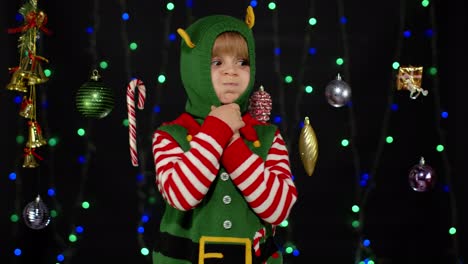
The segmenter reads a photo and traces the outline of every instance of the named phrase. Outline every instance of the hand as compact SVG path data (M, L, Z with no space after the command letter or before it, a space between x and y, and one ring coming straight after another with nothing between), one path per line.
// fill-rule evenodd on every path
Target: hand
M237 139L240 138L240 134L241 133L238 132L234 133L230 140L229 139L228 146Z
M241 114L239 105L235 103L231 103L231 104L222 105L218 107L212 106L211 107L211 111L208 116L213 116L218 118L222 120L224 122L230 127L234 134L239 134L239 129L246 125L243 121Z

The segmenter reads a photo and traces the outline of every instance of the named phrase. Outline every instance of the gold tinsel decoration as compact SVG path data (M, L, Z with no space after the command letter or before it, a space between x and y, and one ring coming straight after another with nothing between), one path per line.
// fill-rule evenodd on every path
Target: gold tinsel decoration
M38 8L37 0L29 0L19 9L19 13L24 17L23 24L17 27L7 29L9 34L19 34L18 41L18 52L19 58L18 65L14 67L10 67L9 71L12 75L10 81L6 86L7 90L23 93L23 100L18 114L28 120L29 132L28 140L24 149L24 157L23 168L34 168L40 165L35 158L42 160L41 156L34 150L48 143L43 137L42 131L36 117L37 104L36 95L36 86L49 81L42 68L41 63L45 62L48 63L47 59L37 54L37 50L36 43L42 33L49 35L51 32L46 26L48 20L46 13Z

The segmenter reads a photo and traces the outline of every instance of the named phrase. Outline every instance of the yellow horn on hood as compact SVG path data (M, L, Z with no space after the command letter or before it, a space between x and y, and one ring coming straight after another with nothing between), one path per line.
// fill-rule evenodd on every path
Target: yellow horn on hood
M190 37L184 29L180 28L178 28L177 31L178 33L182 38L185 42L188 47L193 48L195 47L195 44L191 41Z
M247 9L246 13L245 22L251 30L251 27L252 29L255 23L255 17L254 12L252 6L248 6Z

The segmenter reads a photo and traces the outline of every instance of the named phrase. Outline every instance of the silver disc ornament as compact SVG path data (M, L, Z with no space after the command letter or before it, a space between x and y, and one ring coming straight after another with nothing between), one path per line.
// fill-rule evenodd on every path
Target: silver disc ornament
M50 222L50 217L48 208L42 200L38 194L35 200L27 204L23 210L23 218L25 223L28 227L32 229L36 229L36 230L45 228Z

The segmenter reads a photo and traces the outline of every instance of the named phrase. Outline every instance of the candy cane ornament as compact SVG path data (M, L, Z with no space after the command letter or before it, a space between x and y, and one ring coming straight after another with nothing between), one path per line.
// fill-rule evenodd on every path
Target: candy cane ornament
M254 251L256 256L260 256L261 255L260 246L260 241L265 235L265 228L261 228L263 229L258 230L255 234L253 241L253 245Z
M136 138L136 122L135 101L135 91L138 87L138 103L137 105L138 109L144 109L144 105L146 96L146 89L143 82L138 79L132 79L127 86L127 93L126 97L127 103L127 107L129 126L129 141L131 160L133 166L137 167L138 165L137 147Z

